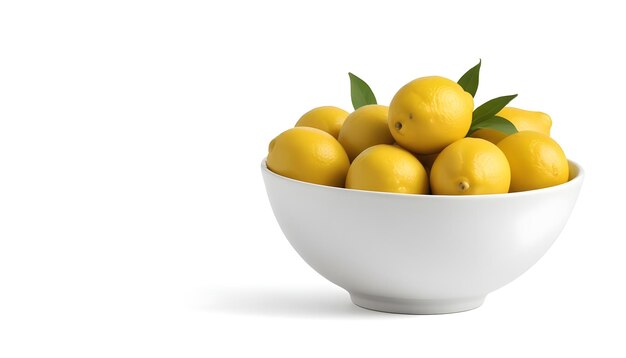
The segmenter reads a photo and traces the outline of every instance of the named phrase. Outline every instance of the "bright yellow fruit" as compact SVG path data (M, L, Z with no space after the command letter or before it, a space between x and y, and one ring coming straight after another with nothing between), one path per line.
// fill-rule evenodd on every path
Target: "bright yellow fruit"
M267 160L267 165L270 170L280 175L294 179L317 184L340 187L344 186L345 180L350 164L348 157L343 148L333 136L319 129L307 127L296 127L283 132L270 142Z
M313 109L303 115L298 121L295 126L297 127L302 126L316 128L324 131L332 135L337 138L340 130L346 118L349 114L348 112L340 108L332 106L321 106Z
M518 131L533 131L550 135L550 130L552 125L552 121L549 115L545 113L536 111L530 111L512 107L504 107L497 115L510 121L515 126ZM505 133L491 129L480 129L471 134L472 137L485 139L495 144L496 144L507 136Z
M435 160L439 153L427 154L418 154L412 153L420 162L423 165L428 175ZM396 142L392 145L394 146L403 149L405 149Z
M511 183L510 192L516 192L537 189L558 185L567 182L569 177L569 168L567 159L562 149L557 142L545 134L531 131L523 131L508 136L499 142L498 146L505 154L510 164L511 170Z
M454 81L442 77L435 76L415 79L404 86L396 93L389 107L388 126L395 140L403 147L412 152L419 154L431 154L439 152L453 142L466 136L471 124L474 105L473 97Z
M381 144L370 147L357 156L350 166L346 181L346 188L363 190L387 192L415 194L426 194L429 192L428 179L425 169L421 164L410 152L392 145Z
M355 159L362 151L372 146L379 144L393 144L394 140L387 125L388 107L381 105L366 105L357 109L347 117L339 133L338 140L346 151L351 161Z
M437 157L432 167L430 175L430 182L432 193L439 195L468 195L508 193L511 180L511 171L505 154L494 144L486 140L474 138L463 138L446 147Z

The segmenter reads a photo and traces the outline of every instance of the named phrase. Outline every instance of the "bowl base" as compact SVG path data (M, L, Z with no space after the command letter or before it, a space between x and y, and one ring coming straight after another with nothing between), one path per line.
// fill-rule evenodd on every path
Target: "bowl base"
M441 314L461 312L471 310L481 306L486 296L452 299L406 299L374 296L354 293L350 293L351 300L356 305L363 308L383 312L405 314Z

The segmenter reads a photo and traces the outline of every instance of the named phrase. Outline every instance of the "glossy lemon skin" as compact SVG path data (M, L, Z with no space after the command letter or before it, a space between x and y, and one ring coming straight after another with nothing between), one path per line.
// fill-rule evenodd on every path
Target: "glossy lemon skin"
M430 171L435 160L439 153L427 154L418 154L412 153L420 162L422 164L426 171L429 176L430 172ZM396 142L392 145L400 148L405 149Z
M346 118L349 114L348 112L340 108L332 106L321 106L313 109L304 114L298 121L295 126L297 127L302 126L316 128L326 132L337 138L340 130Z
M567 182L569 177L569 167L567 159L561 147L556 141L545 134L531 131L522 131L506 137L497 144L506 156L510 164L511 170L511 184L510 191L515 192L524 191L549 187L561 184Z
M548 114L536 111L530 111L513 107L504 107L497 115L510 121L515 126L518 131L533 131L549 135L552 124L552 119ZM491 129L480 129L471 134L472 137L485 139L495 144L496 144L507 136L505 133Z
M425 169L417 159L409 152L401 148L391 145L380 144L370 147L357 156L350 166L346 181L346 188L353 189L410 194L427 194L429 190L428 178Z
M394 139L390 132L387 124L388 116L388 107L381 105L367 105L359 108L348 115L338 135L338 139L352 162L363 150L378 144L394 144Z
M415 79L404 86L396 93L389 106L388 126L396 142L411 152L419 154L430 154L437 153L453 142L466 136L471 124L474 105L473 97L455 82L443 77L433 76Z
M508 193L511 180L511 172L509 164L505 155L497 146L486 140L475 138L463 138L446 147L437 157L434 162L430 174L430 182L432 193L438 195L471 195Z
M343 187L350 164L348 157L343 148L333 136L319 129L307 127L296 127L283 132L270 142L267 160L267 165L270 170L280 175L294 179L317 184L339 187Z

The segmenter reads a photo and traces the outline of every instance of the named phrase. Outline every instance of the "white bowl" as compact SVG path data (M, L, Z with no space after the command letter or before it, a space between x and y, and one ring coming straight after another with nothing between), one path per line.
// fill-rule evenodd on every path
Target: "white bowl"
M356 305L379 311L414 314L452 313L480 307L487 294L509 283L527 270L542 257L563 229L576 202L583 180L583 169L570 160L570 182L545 189L506 194L467 196L414 195L363 191L317 185L287 178L271 172L263 159L261 167L268 196L277 221L292 246L309 265L328 280L347 290Z

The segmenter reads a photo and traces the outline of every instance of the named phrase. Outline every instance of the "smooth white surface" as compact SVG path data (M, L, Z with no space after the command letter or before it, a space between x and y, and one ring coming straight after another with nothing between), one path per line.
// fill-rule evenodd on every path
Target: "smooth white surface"
M570 182L549 188L504 195L452 196L395 194L344 189L307 183L278 175L269 170L264 159L261 168L269 200L276 218L286 238L301 257L322 276L349 292L354 303L362 307L393 313L422 314L452 313L476 308L489 293L511 282L537 262L554 242L569 218L584 179L584 172L579 165L570 162Z
M623 324L626 320L624 200L624 93L626 56L621 45L626 28L620 5L609 1L579 2L422 2L318 1L310 3L266 1L0 1L0 357L237 357L417 356L440 357L546 357L569 356L624 357ZM477 103L502 94L519 93L515 105L548 112L554 120L553 134L569 156L582 163L588 176L568 225L546 255L519 279L489 295L483 307L462 314L413 317L372 312L353 306L346 293L316 274L295 254L273 218L258 166L270 140L307 110L318 105L337 105L349 109L348 70L370 82L381 103L389 102L396 89L414 77L435 74L456 78L482 57L483 69Z

